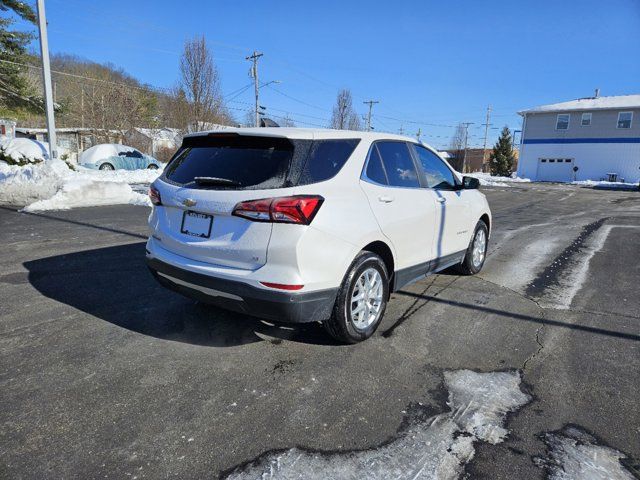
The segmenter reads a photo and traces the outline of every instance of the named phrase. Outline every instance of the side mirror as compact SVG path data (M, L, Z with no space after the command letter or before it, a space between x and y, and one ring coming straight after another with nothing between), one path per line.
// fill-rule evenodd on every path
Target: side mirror
M478 189L480 186L480 181L476 178L467 176L463 176L462 180L463 182L462 188L465 189Z

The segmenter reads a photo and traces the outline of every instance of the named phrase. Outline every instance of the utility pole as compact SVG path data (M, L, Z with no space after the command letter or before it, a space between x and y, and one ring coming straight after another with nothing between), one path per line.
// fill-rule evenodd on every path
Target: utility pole
M369 105L369 109L367 119L367 131L371 131L371 121L372 109L373 105L379 103L379 101L371 100L367 101L362 102Z
M402 135L404 134L404 131L402 123L399 129L399 134Z
M482 170L485 171L486 159L487 149L488 131L490 124L491 105L488 105L487 109L486 118L486 123L482 125L486 126L485 127L484 142L483 153L482 166Z
M466 122L461 125L464 125L465 129L465 135L464 148L463 159L462 172L465 173L466 167L467 146L468 144L468 127L474 123L472 122Z
M416 138L419 142L420 141L421 133L421 129L420 127L416 133Z
M252 61L251 76L254 80L255 100L255 126L260 127L259 105L259 89L258 70L257 65L258 59L264 54L254 50L253 54L245 58Z
M52 160L57 158L57 147L55 127L54 107L52 87L47 31L47 27L44 0L37 0L37 9L41 54L44 90L45 96L46 117L50 158Z

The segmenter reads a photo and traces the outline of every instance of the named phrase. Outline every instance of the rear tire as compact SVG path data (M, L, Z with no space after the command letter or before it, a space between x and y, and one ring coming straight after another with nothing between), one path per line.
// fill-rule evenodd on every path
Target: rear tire
M389 296L389 275L381 257L371 252L363 251L353 261L343 281L338 293L331 318L323 323L326 330L333 338L341 342L352 344L365 340L373 335L383 318Z
M475 228L472 238L465 255L464 259L461 264L457 266L456 270L463 275L473 275L479 273L485 262L488 243L488 228L485 222L481 220L479 220Z
M113 165L112 165L109 163L104 163L100 165L99 170L106 171L111 171L115 170Z
M152 170L157 170L158 168L158 166L154 164L150 164L147 168L147 169Z

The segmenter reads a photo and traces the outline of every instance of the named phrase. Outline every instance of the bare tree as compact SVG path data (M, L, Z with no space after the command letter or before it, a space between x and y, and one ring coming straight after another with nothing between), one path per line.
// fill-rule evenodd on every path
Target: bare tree
M451 157L449 161L454 168L458 171L462 171L464 158L464 151L466 130L464 124L459 124L456 128L455 132L451 140L450 147L450 151Z
M221 111L223 111L222 98L220 92L220 82L218 73L214 65L213 57L206 43L204 35L185 42L183 53L180 62L180 74L179 87L184 93L190 108L190 117L195 126L195 130L201 130L206 128L206 123L220 121Z
M337 96L336 103L333 109L331 121L331 128L338 129L361 130L360 119L353 109L352 96L349 89L342 89Z

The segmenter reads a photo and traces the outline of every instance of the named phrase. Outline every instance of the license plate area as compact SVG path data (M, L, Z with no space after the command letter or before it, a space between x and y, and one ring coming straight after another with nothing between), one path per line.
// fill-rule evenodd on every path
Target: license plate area
M211 233L212 228L213 216L206 214L190 211L184 211L181 227L181 233L184 234L201 238L209 238Z

